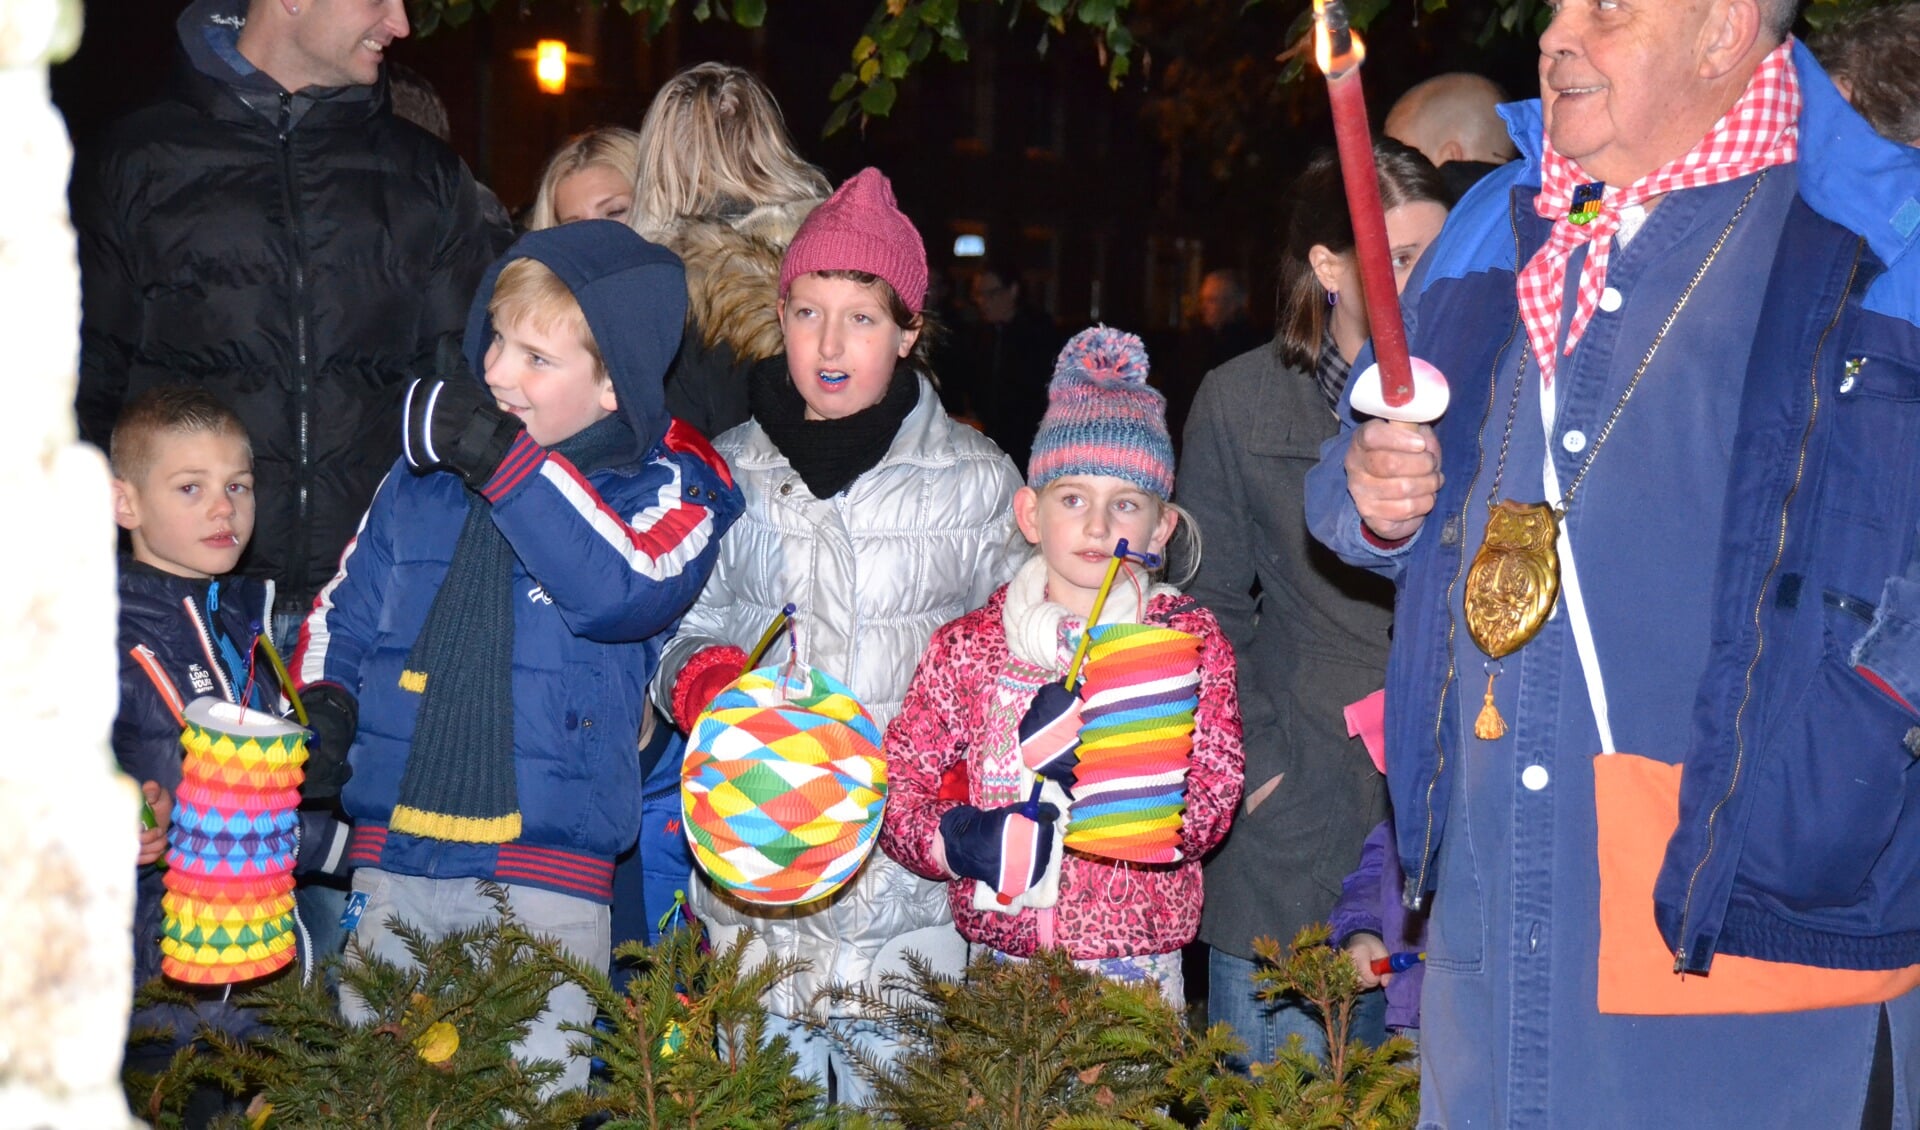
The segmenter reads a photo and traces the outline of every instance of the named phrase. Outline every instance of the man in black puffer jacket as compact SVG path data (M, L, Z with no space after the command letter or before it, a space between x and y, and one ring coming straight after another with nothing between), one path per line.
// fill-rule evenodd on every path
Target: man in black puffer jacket
M440 356L457 358L458 338L478 277L511 235L483 221L476 184L458 157L436 138L391 114L382 64L384 49L410 29L400 0L195 0L176 22L183 59L170 95L118 122L75 176L72 213L79 236L84 302L78 414L83 437L103 446L122 403L156 383L185 381L203 386L236 409L252 436L258 477L259 525L243 573L277 581L280 622L304 615L397 453L399 394L410 377L433 374Z

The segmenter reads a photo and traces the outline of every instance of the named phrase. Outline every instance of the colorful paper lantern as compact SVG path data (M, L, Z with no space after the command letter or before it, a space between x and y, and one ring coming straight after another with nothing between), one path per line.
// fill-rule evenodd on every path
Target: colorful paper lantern
M1095 627L1085 670L1083 710L1072 803L1064 845L1085 854L1134 863L1167 864L1180 861L1179 839L1186 802L1185 782L1189 766L1198 698L1200 638L1156 625L1114 624Z
M185 707L182 740L185 756L169 837L163 904L162 970L170 978L196 984L230 984L263 976L283 968L296 958L292 873L297 852L297 804L306 756L306 730L281 719L211 697L201 697Z
M695 722L682 772L683 823L696 861L718 886L746 902L789 906L830 896L854 876L873 847L884 809L886 775L879 727L846 687L822 672L802 666L786 671L771 666L747 673L723 692Z

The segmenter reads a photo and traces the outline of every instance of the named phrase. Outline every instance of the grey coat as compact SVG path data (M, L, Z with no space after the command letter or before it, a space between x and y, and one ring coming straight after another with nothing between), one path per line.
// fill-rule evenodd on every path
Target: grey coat
M1391 625L1392 587L1382 579L1343 564L1309 535L1304 514L1304 478L1339 425L1309 373L1282 367L1270 346L1262 346L1212 371L1201 384L1186 425L1177 482L1178 501L1194 516L1205 543L1201 567L1188 592L1215 613L1238 655L1246 763L1245 798L1227 840L1205 866L1206 896L1199 938L1218 948L1249 959L1254 936L1272 936L1284 945L1300 926L1326 919L1371 829L1385 816L1384 784L1357 738L1348 738L1343 708L1382 687Z

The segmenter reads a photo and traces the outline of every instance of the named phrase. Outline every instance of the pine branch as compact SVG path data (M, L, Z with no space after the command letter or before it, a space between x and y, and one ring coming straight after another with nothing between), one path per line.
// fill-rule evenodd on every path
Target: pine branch
M545 1008L548 995L565 977L568 964L554 942L534 935L514 920L498 891L501 918L432 941L405 923L393 926L418 966L408 969L356 950L341 968L343 990L358 995L373 1016L358 1026L342 1020L319 977L307 985L287 975L241 997L267 1026L263 1034L241 1042L212 1029L200 1032L197 1047L177 1055L153 1093L165 1119L176 1120L194 1086L208 1084L255 1097L252 1109L271 1127L522 1127L528 1130L571 1130L593 1104L577 1093L544 1100L539 1092L559 1077L561 1065L544 1061L517 1063L511 1049ZM249 1119L237 1116L227 1122L244 1127Z

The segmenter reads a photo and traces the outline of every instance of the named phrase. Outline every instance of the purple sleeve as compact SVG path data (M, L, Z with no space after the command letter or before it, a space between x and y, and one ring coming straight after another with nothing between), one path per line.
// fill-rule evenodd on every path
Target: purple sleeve
M1329 922L1332 927L1331 941L1336 946L1342 946L1355 934L1365 932L1384 937L1384 928L1379 911L1383 868L1393 847L1391 821L1383 821L1372 830L1363 846L1358 866L1343 879L1341 895L1329 915Z

